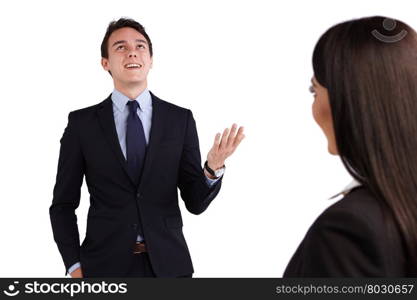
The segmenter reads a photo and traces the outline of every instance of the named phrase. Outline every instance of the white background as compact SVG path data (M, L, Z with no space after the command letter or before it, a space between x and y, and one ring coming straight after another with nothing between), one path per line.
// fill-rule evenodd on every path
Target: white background
M311 57L315 42L326 29L339 22L354 18L379 14L400 19L412 26L417 26L415 8L411 1L275 1L100 1L1 1L0 8L1 149L0 162L1 173L0 216L1 243L0 254L0 277L64 277L64 266L52 235L48 210L52 200L52 192L55 181L60 139L67 123L67 116L70 111L95 104L106 98L113 88L111 78L100 66L100 44L109 21L124 16L134 18L145 26L154 46L154 66L149 77L149 89L161 98L192 110L197 123L203 162L216 133L235 122L246 127L246 137L237 151L227 162L227 168L221 192L204 214L197 216L189 214L181 203L184 222L184 232L192 255L196 277L279 277L308 228L321 211L335 201L327 199L349 183L350 178L338 158L327 154L327 142L311 115L312 96L307 92L312 74ZM84 237L89 196L84 184L80 206L77 211L81 241Z

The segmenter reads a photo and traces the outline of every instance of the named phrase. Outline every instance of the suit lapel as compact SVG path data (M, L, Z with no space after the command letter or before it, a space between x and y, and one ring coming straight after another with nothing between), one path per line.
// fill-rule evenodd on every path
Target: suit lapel
M152 168L152 163L154 155L157 150L158 144L162 140L164 129L164 120L167 113L162 101L151 93L152 101L152 121L149 141L147 149L143 172L142 174L140 186L143 184ZM120 146L114 121L113 108L112 99L111 101L111 95L98 106L98 115L101 126L112 151L124 170L127 176L134 185L136 185L134 181L129 174L126 161Z
M141 188L148 177L150 172L152 169L152 164L158 145L163 137L164 129L164 122L166 114L166 110L164 105L162 101L151 93L152 101L152 122L151 126L150 137L146 154L145 162L140 184Z
M117 159L121 165L126 174L129 178L133 184L135 184L128 171L127 165L127 161L126 161L120 146L115 125L113 111L113 104L111 99L111 95L99 105L98 110L98 115L101 127L102 127L103 131L112 151Z

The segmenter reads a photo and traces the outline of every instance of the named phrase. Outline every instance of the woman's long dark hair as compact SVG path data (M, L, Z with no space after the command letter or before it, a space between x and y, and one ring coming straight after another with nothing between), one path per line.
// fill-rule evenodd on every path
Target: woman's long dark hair
M401 233L407 253L406 262L409 275L417 276L417 35L411 27L400 21L377 16L344 22L331 28L319 39L313 54L313 67L316 80L328 90L338 152L345 166L351 175L364 185L368 187L389 213Z

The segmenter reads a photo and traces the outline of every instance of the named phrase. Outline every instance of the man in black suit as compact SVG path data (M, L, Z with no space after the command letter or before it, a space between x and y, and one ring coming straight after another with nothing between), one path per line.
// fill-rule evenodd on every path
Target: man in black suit
M190 213L199 214L204 211L219 192L226 158L232 154L244 137L243 128L235 125L216 135L213 146L202 169L196 125L191 111L161 100L147 90L147 75L152 65L152 45L149 37L141 25L132 19L121 19L109 25L101 47L103 68L110 73L114 82L114 91L107 99L96 105L71 112L68 118L68 124L62 137L57 176L50 213L53 234L64 262L66 270L73 277L174 277L191 276L193 272L191 258L182 231L182 219L178 204L177 187ZM88 215L86 236L80 247L79 235L75 211L80 201L80 190L84 175L90 195L90 205Z

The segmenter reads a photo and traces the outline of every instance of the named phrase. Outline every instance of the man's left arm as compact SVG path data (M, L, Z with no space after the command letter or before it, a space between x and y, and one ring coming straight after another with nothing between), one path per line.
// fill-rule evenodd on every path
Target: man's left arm
M181 196L185 203L186 207L191 213L198 214L202 213L209 205L219 192L221 185L222 177L216 178L205 169L203 170L201 166L201 156L199 148L199 141L195 121L190 110L188 111L186 132L183 150L179 170L179 185ZM214 143L207 156L207 164L210 169L215 170L221 169L224 166L226 158L230 156L236 149L244 137L243 131L243 127L238 128L234 123L231 129L225 129L222 135L217 132Z

